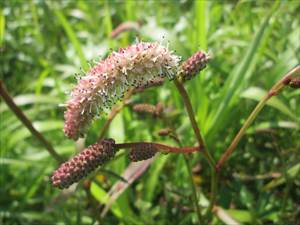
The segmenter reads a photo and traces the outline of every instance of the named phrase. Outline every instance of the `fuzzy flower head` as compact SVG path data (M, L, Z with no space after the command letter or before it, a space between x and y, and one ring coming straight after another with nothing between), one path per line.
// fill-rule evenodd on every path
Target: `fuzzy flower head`
M112 105L122 98L124 94L129 88L146 86L158 77L173 79L177 73L180 57L175 55L165 47L157 43L140 42L123 49L121 49L117 52L113 52L109 57L104 60L99 62L87 72L85 76L78 80L78 83L71 93L71 97L66 104L67 109L64 115L65 121L64 131L66 136L75 140L82 136L95 115L103 112L105 108L110 109Z

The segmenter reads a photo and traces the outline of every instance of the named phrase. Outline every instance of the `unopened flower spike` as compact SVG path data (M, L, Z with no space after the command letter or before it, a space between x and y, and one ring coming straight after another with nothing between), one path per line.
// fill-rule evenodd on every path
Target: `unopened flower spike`
M68 161L62 164L52 175L51 179L53 186L60 188L60 189L67 188L74 183L79 181L81 179L86 176L96 168L109 160L114 157L116 151L114 147L115 141L112 139L105 139L102 141L97 143L90 146Z
M133 147L132 148L129 154L129 159L134 162L145 160L152 158L158 151L158 149L151 143L141 143Z
M181 64L180 71L180 73L179 73L183 80L184 81L192 79L195 76L202 70L205 68L210 58L207 54L202 51L198 51L185 61Z
M165 47L157 43L139 42L124 49L119 49L119 52L114 52L104 60L100 61L93 67L79 80L77 85L73 90L71 94L71 98L66 102L67 108L64 115L65 119L64 131L67 137L76 140L84 134L86 128L98 112L102 113L106 107L110 109L112 105L116 103L131 87L143 87L152 81L159 77L172 79L176 76L180 59L179 57Z

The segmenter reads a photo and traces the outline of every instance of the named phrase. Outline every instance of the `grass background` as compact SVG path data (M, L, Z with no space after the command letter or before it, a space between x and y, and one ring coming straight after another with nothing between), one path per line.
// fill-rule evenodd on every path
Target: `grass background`
M300 62L300 34L299 1L190 1L186 0L178 1L91 1L32 1L9 0L0 2L0 25L1 77L16 102L33 122L34 126L52 143L57 151L66 157L74 155L82 145L94 143L105 120L105 115L94 122L85 140L77 144L65 138L63 132L63 107L58 106L69 98L66 94L77 84L73 74L88 70L90 60L106 57L112 50L134 43L136 36L145 41L163 41L185 59L199 49L210 52L213 57L206 70L185 85L190 95L199 124L213 157L218 159L255 105L269 87L285 73ZM218 204L241 224L300 224L299 159L300 141L299 136L300 90L287 89L279 96L274 98L258 117L222 171L219 184ZM49 182L49 176L58 165L0 99L0 146L1 150L0 203L0 224L93 224L100 213L106 194L129 164L127 157L121 156L106 165L106 171L99 171L90 178L93 182L88 191L81 182L75 192L62 192L53 188ZM192 193L182 155L159 155L146 172L119 197L103 220L102 224L193 224L198 221L190 201ZM128 141L151 140L176 145L170 139L158 137L157 133L164 125L148 116L142 118L134 113L130 104L114 120L107 135L119 142ZM160 102L170 109L169 119L175 126L184 145L195 145L195 139L181 100L172 82L166 82L162 87L145 92L132 98L133 104L146 102L153 104ZM193 178L202 197L199 203L205 208L209 194L210 176L207 164L201 155L192 154ZM111 31L124 21L139 21L142 25L138 31L125 32L115 39L110 38ZM224 224L216 216L211 224ZM280 178L273 177L279 173Z

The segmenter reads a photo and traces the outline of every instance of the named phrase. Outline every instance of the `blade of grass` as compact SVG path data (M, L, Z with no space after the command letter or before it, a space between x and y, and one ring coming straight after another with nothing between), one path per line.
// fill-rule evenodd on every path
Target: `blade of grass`
M108 39L108 43L110 48L114 48L114 40L111 39L110 36L113 29L112 18L111 19L110 7L109 2L106 0L104 2L104 22L103 20L105 31L106 36Z
M128 181L129 182L124 183L123 181L119 181L115 183L108 193L107 198L108 199L107 203L105 207L101 213L101 217L104 217L112 205L128 187L145 172L152 162L154 158L147 160L135 163L131 163L122 174L122 177Z
M92 182L90 189L91 194L101 203L103 204L107 204L109 200L108 196L105 190L102 189L99 185L94 182ZM122 217L122 213L117 202L114 202L111 207L111 210L116 217L120 218Z
M38 96L31 94L25 94L23 95L15 96L13 99L17 106L22 106L32 104L39 104L37 103L44 104L54 104L56 105L60 103L62 101L58 98L53 96L42 95ZM10 109L8 107L5 103L1 103L0 106L0 113L2 113Z
M53 7L53 11L55 15L58 19L60 23L64 29L69 39L76 51L80 60L81 66L85 71L89 69L89 66L82 50L80 42L77 38L75 33L71 25L65 17L63 13L55 6Z
M156 158L156 159L151 167L149 171L149 175L146 182L145 187L145 191L143 192L145 197L144 198L146 201L151 202L153 198L155 193L155 188L156 190L159 179L159 175L164 167L170 156L171 155L167 155L167 156Z
M45 79L49 74L50 73L50 69L47 68L45 69L41 72L37 81L35 85L35 94L36 96L40 96L43 84L43 83Z
M2 47L4 42L5 26L5 17L3 13L3 9L0 9L0 47Z
M207 6L207 2L205 1L195 1L195 21L196 33L196 37L194 46L194 50L196 50L200 47L202 50L206 50L207 48L206 28L206 21L207 15L206 17Z
M197 118L201 129L203 132L209 103L208 98L205 92L204 85L205 71L201 71L200 74L192 84L193 90L195 90L195 94L191 94L192 101L195 106ZM207 49L207 36L206 32L207 12L207 1L195 1L195 22L194 20L195 26L195 35L194 52L200 49L206 51Z
M215 112L214 112L212 121L209 127L210 128L209 135L210 137L212 133L215 133L219 126L215 126L221 123L226 115L226 113L229 109L229 106L234 96L237 96L237 91L243 83L243 77L249 70L249 68L253 67L255 62L255 57L258 50L264 38L265 32L268 27L271 18L279 6L279 2L277 0L273 7L265 18L263 22L259 28L252 42L246 52L245 56L239 64L235 68L226 81L224 86L221 91L221 96L225 96L221 100Z
M50 121L37 121L32 123L35 129L39 131L40 132L45 132L55 130L61 130L63 127L63 122L61 121L55 121L57 120L52 121L48 120ZM21 141L31 136L31 132L27 129L24 126L17 131L13 133L15 134L9 139L8 143L7 143L9 147L12 147L17 144Z

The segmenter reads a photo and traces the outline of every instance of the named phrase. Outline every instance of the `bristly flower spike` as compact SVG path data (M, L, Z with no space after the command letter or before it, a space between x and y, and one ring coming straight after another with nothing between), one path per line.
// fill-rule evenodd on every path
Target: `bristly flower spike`
M174 54L165 47L157 43L140 42L123 49L119 49L119 52L114 52L107 58L99 62L87 72L85 76L78 80L78 84L72 91L70 100L66 101L67 109L64 115L65 121L64 131L67 137L76 140L84 134L86 128L98 112L103 112L105 108L109 108L114 104L132 87L143 87L149 83L159 77L173 79L177 74L180 57Z

